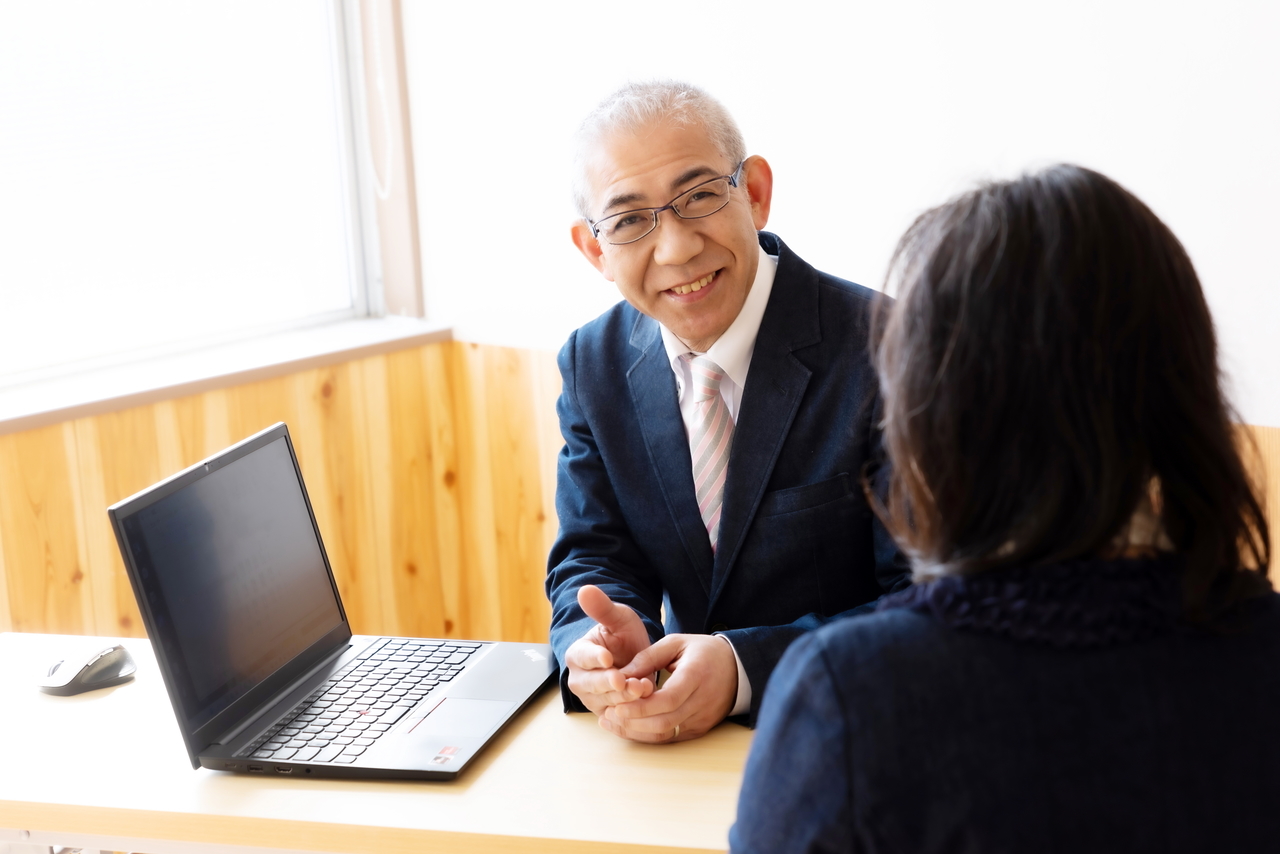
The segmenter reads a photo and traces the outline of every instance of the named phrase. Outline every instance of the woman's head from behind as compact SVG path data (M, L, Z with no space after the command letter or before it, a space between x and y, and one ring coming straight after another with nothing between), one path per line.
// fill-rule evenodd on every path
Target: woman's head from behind
M1270 552L1265 520L1234 446L1236 436L1220 386L1213 324L1192 264L1177 238L1144 204L1113 181L1087 169L1062 164L1016 180L985 185L921 216L901 239L892 268L900 296L879 330L878 363L885 403L885 439L894 464L887 521L915 561L919 576L1069 560L1112 553L1144 499L1153 495L1167 546L1185 557L1188 615L1208 617L1210 588L1221 605L1258 587L1260 575L1234 572L1242 564L1264 567Z

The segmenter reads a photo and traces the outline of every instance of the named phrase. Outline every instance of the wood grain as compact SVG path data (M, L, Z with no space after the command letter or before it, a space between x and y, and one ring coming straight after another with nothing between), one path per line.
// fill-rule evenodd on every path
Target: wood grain
M11 627L18 631L37 631L53 622L74 633L90 633L95 627L86 623L84 601L87 577L78 546L77 517L63 426L57 425L0 438L0 526L2 530Z
M549 491L557 448L545 434L559 387L552 354L548 353L442 342L0 436L0 630L141 636L142 626L105 511L107 506L279 420L289 424L311 500L351 622L356 632L545 641L550 612L542 590L546 553L554 532Z

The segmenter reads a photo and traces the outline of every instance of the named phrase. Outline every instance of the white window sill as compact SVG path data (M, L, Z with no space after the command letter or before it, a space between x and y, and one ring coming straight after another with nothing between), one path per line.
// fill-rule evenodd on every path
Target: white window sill
M0 389L0 434L19 432L69 420L241 384L453 338L450 326L410 318L387 317L375 319L357 319L271 335L149 360L91 370Z

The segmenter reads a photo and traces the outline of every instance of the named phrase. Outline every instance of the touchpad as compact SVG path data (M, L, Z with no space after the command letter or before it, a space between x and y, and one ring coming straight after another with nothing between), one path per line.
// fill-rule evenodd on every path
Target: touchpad
M503 721L514 704L508 701L483 700L459 698L447 698L409 730L414 736L423 735L483 738Z

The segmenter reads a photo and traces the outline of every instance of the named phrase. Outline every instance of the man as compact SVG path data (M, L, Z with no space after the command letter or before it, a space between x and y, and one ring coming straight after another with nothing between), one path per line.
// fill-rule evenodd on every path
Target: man
M603 727L637 741L666 742L698 737L731 714L753 723L769 674L791 640L835 617L867 609L879 595L909 583L895 548L868 508L861 484L879 442L873 418L878 392L867 340L873 292L811 269L765 228L770 209L773 173L763 157L747 157L740 133L723 106L695 87L666 83L628 85L601 104L585 122L580 136L577 201L583 219L572 227L574 244L626 300L572 335L558 356L564 384L557 408L566 445L559 459L557 498L560 532L549 559L547 590L553 606L551 641L560 664L565 709L596 712ZM658 688L654 674L663 669L671 676Z

